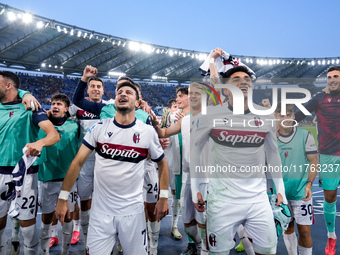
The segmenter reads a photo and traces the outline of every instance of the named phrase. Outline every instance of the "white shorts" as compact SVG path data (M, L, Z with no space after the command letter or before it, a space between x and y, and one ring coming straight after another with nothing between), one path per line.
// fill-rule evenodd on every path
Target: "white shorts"
M84 164L80 172L77 182L77 192L81 202L82 201L88 200L92 198L93 188L94 173L94 169L95 161L93 160L87 160Z
M288 205L290 210L292 214L292 216L291 220L295 219L296 223L300 225L313 225L314 223L314 216L313 203L311 198L309 201L297 200L288 200Z
M21 191L16 200L16 204L20 205L20 210L18 218L20 220L30 220L35 218L37 211L38 189L38 173L32 174L25 174L24 180ZM0 194L4 191L6 191L9 186L4 184L12 180L12 175L5 175L1 174L0 177L1 178L0 185L1 189ZM8 201L4 201L0 199L0 207L1 205L0 214L1 217L5 216L8 212L9 207L10 203Z
M145 166L149 169L145 169L144 177L143 192L143 198L144 202L149 203L156 203L158 200L158 191L159 183L158 172L154 164L152 165L148 164L150 165L145 164Z
M41 212L44 214L48 214L54 212L58 199L59 193L60 193L63 182L61 181L51 181L49 182L41 182L41 202L40 200ZM76 186L76 184L74 184L70 192L68 199L68 204L71 212L75 211L75 205L77 197Z
M223 200L211 200L208 195L207 222L207 241L211 252L223 252L230 251L235 245L233 238L240 224L244 225L247 234L253 241L253 247L255 252L263 254L272 254L276 253L277 237L272 210L268 200L256 203L242 204L242 200L239 204L224 203Z
M12 181L12 175L8 174L0 174L0 195L8 190L8 185L5 184ZM0 199L0 218L1 218L7 215L9 209L10 203L10 201L6 200L4 200Z
M182 217L183 223L187 224L191 222L193 220L197 220L200 218L199 215L198 211L195 208L192 199L191 185L187 183L183 183L182 185L181 194L181 201Z
M148 247L147 240L148 240L147 235L145 217L144 211L134 215L122 216L111 216L99 213L97 212L91 212L87 240L87 248L90 255L97 255L110 254L115 244L118 236L125 255L148 255L147 248Z

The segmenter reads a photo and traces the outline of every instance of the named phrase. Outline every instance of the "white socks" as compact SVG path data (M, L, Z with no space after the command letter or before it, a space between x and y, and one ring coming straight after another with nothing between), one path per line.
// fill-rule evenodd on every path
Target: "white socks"
M81 211L80 214L80 222L82 230L84 236L85 246L86 248L87 242L87 236L89 223L90 211L91 210L86 210L88 211Z
M172 228L175 227L177 227L179 215L180 206L179 205L179 200L175 198L177 197L174 195L172 195Z
M81 232L80 231L80 220L79 219L77 220L73 220L73 231Z
M70 247L72 238L73 230L73 221L69 222L64 222L64 223L62 227L63 236L62 249L62 255L67 255Z
M42 221L41 225L40 234L40 245L42 252L43 255L48 255L49 253L49 247L51 235L51 229L52 223L50 224L44 224ZM56 224L55 226L57 226Z
M5 228L1 230L0 231L0 255L6 255L7 251L7 239L5 233Z
M21 228L22 234L24 238L24 254L27 255L34 255L38 254L39 244L39 238L37 229L36 224L34 224L32 225L27 227L23 227Z
M297 237L295 232L291 233L293 234L283 234L283 237L284 241L288 254L289 255L297 255Z
M150 247L152 248L156 248L158 247L158 243L160 227L160 222L154 221L156 222L152 222L148 221L148 232L150 240Z
M298 251L299 255L312 255L312 248L306 248L299 245L298 246Z

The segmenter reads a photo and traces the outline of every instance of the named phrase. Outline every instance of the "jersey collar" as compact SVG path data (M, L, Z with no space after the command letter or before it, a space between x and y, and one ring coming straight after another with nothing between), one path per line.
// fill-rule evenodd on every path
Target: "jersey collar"
M114 117L113 123L118 127L121 128L129 128L133 127L136 123L136 117L133 122L127 125L123 125L118 123Z

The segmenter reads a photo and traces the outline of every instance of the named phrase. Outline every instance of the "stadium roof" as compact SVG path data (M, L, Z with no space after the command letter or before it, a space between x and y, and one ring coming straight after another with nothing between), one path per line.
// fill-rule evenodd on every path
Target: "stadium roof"
M62 73L66 75L75 74L81 74L85 66L89 64L98 68L100 77L117 77L122 74L135 78L166 82L172 81L183 82L200 77L198 69L209 53L158 45L147 44L78 27L29 13L0 3L0 67L15 68L31 71L40 71L58 73ZM286 78L305 78L313 81L318 78L324 80L326 70L331 66L339 64L339 57L331 58L277 58L233 55L245 63L256 72L259 81L278 82Z

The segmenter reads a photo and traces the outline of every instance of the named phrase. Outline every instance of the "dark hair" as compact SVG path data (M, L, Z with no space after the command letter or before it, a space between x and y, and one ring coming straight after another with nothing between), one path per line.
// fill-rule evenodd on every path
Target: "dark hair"
M131 84L137 87L141 93L141 85L137 83L130 78L126 76L121 76L117 79L117 83L122 80L125 80Z
M184 94L188 95L188 87L179 87L181 88L177 88L176 91L176 96L180 91L183 95Z
M173 104L176 104L176 99L170 99L168 102L168 108L171 108Z
M294 105L292 104L287 104L286 107L286 113L288 112L292 112L292 113L296 112L294 110ZM276 113L280 114L281 112L281 105L282 105L280 101L277 105L277 107L275 111L275 113Z
M327 72L327 73L333 71L340 71L340 66L332 66L334 67L330 67Z
M70 100L68 96L64 94L60 93L58 93L54 94L51 98L51 102L58 100L59 100L65 103L66 107L69 107L70 105Z
M243 72L247 74L251 79L252 75L252 74L246 66L237 66L235 67L234 67L230 69L226 72L222 74L222 77L225 78L224 81L227 82L234 73L239 72Z
M89 77L87 84L88 82L88 86L89 86L91 81L94 80L95 81L99 81L103 84L102 85L104 89L104 83L102 79L98 77L91 77L90 79Z
M0 71L0 75L1 75L5 78L10 79L12 81L15 88L17 90L19 89L21 84L20 79L15 73L8 71Z
M124 83L119 83L121 84L117 85L116 89L118 93L118 90L122 87L127 86L132 88L136 93L136 100L139 100L139 93L137 89L137 86L134 84L129 83L131 82L122 82Z

